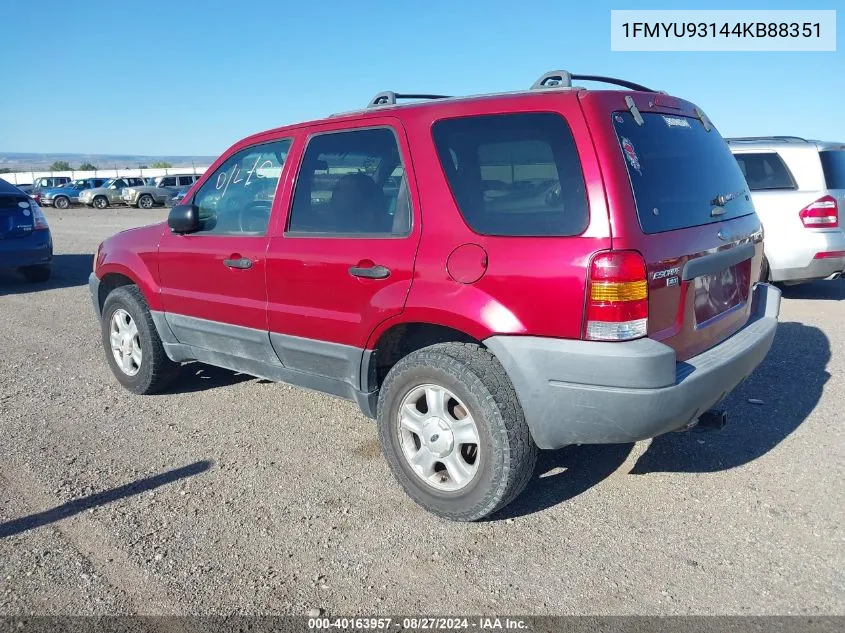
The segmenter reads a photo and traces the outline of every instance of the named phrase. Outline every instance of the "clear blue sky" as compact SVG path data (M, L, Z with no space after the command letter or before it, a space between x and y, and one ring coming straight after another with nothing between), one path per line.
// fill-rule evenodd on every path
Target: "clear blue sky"
M610 51L610 9L682 8L675 2L495 0L296 0L241 2L150 0L137 4L87 0L78 3L12 0L2 9L3 43L0 57L3 79L0 103L0 151L217 155L239 138L263 129L360 107L379 90L430 91L458 94L512 90L529 86L544 71L558 68L630 79L698 102L725 135L790 134L845 141L845 10L839 11L837 52L771 53L639 53ZM806 2L742 2L741 6L701 3L696 8L806 8ZM813 1L812 9L845 9L841 0Z

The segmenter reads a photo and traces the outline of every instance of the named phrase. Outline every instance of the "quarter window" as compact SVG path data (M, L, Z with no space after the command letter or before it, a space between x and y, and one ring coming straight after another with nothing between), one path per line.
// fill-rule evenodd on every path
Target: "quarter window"
M734 155L751 191L782 190L792 190L797 188L790 172L779 155L773 152L764 153L742 153Z
M297 180L288 231L292 232L360 236L404 236L411 232L411 212L406 175L395 135L391 129L377 128L320 134L309 140Z
M845 150L838 150L832 151L826 150L819 153L825 177L826 185L827 189L845 189Z
M569 236L579 234L585 230L589 221L584 179L573 136L567 123L560 115L549 113L512 114L475 116L437 121L433 128L435 145L455 201L467 224L477 233L502 236Z
M290 138L246 148L232 155L209 177L196 194L193 204L198 208L200 224L199 234L232 235L266 235L272 206L279 178L291 144Z

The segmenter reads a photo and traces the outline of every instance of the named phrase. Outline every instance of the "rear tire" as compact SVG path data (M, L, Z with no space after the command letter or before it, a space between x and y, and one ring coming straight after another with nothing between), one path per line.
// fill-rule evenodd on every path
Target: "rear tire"
M418 350L401 359L389 372L380 391L378 403L378 424L380 445L394 476L405 491L418 505L438 516L455 521L477 521L508 505L524 490L534 471L538 450L532 438L514 389L498 359L479 345L456 343L442 343ZM443 392L442 405L438 410L434 395ZM476 433L468 431L467 419ZM442 415L429 415L433 411L442 411ZM409 430L416 422L418 431ZM475 443L466 440L476 437Z
M102 339L108 363L117 380L129 391L141 395L157 393L171 385L179 375L180 365L167 357L144 298L137 285L120 286L108 295L103 306L101 326ZM114 348L114 343L123 346L124 353ZM119 321L123 323L124 330L115 325ZM125 364L117 359L129 357Z
M21 268L20 271L28 282L33 283L42 283L48 281L51 276L51 265L35 265Z

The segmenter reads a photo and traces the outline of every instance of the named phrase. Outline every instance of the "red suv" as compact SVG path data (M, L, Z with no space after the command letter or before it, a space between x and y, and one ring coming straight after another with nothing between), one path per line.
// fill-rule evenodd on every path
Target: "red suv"
M382 450L401 486L422 507L451 520L478 520L510 503L530 480L538 451L574 444L630 442L725 420L713 408L758 366L770 349L777 325L781 293L760 280L764 236L742 173L725 142L703 112L690 102L625 81L556 71L542 76L529 91L459 98L381 93L363 110L263 132L236 143L213 164L164 223L122 232L100 244L89 284L108 361L120 384L140 395L170 386L182 361L194 360L351 399L377 423ZM604 81L624 89L595 91L572 86L572 80Z

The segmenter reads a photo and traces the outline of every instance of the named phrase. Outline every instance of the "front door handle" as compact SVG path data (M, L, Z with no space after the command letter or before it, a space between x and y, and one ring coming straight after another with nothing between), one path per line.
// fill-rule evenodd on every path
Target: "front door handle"
M253 262L250 258L240 257L242 258L230 259L223 259L223 264L230 268L243 269L247 269L252 268Z
M382 279L387 278L390 274L390 270L384 266L378 265L367 266L369 267L354 266L349 268L349 272L352 276L373 279Z

